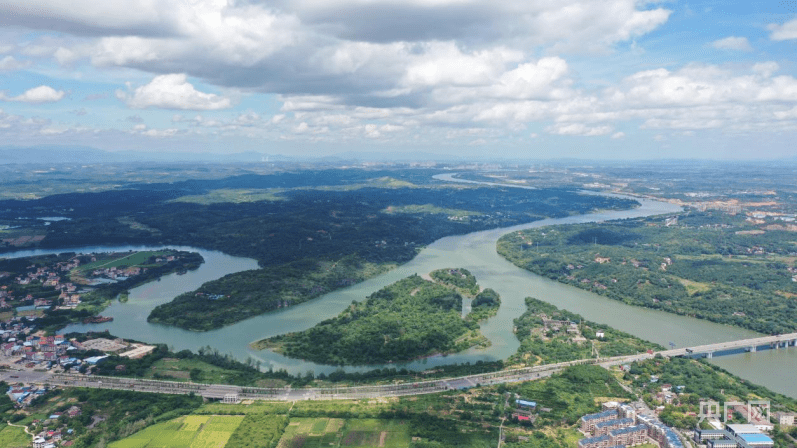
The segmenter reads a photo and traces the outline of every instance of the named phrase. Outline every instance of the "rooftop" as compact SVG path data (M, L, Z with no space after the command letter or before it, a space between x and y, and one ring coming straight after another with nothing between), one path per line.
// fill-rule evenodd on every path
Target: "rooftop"
M637 426L633 426L614 430L609 434L616 435L635 432L640 431L647 431L647 426L645 425L635 425Z
M754 425L748 424L727 424L726 426L728 430L737 435L744 434L758 434L762 432Z
M599 423L595 425L597 428L601 428L609 426L628 424L627 425L633 424L634 420L630 418L624 418L622 419L618 419L606 421Z
M609 410L594 414L592 414L584 415L581 419L585 421L586 421L617 415L617 411L614 409L610 410Z
M740 437L746 442L750 444L763 444L761 443L774 444L773 440L765 434L741 434Z

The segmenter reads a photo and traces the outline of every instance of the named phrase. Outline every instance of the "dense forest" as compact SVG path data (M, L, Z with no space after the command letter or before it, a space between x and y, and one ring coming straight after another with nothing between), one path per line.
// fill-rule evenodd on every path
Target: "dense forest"
M322 322L306 331L278 336L260 342L258 346L269 348L289 356L326 364L369 364L412 360L419 357L440 353L449 353L463 350L473 345L478 338L478 323L472 319L462 318L462 297L451 288L425 280L419 276L415 275L399 281L376 292L363 302L355 302L337 317Z
M475 188L431 180L431 176L440 171L420 170L371 171L354 169L239 176L214 180L189 180L166 184L129 184L123 190L55 195L32 201L10 200L0 201L0 222L13 222L47 234L39 246L53 248L105 244L189 245L257 259L262 269L228 276L155 311L150 320L198 330L217 328L261 313L308 300L330 291L365 279L413 258L420 248L442 237L593 210L634 207L636 201L587 195L564 189ZM46 224L36 218L54 215L69 218ZM249 197L252 191L267 192L264 196ZM0 252L15 249L6 241ZM337 269L327 272L324 268L334 265ZM196 198L205 196L212 197L205 202Z
M780 230L760 230L742 217L709 212L689 212L676 218L648 218L601 224L586 224L535 229L506 235L499 240L498 249L501 254L518 266L547 277L628 303L738 326L768 334L797 331L797 322L794 318L797 308L797 267L793 233Z
M186 329L203 331L221 327L251 316L301 303L337 289L357 283L382 273L393 265L370 263L353 254L333 262L305 259L287 263L274 269L261 269L238 272L204 284L198 290L177 296L173 301L154 308L148 318L149 322L175 325Z

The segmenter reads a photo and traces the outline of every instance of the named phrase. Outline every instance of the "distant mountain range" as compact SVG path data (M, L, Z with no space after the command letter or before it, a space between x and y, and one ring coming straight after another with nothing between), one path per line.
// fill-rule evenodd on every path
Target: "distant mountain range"
M342 163L356 161L396 161L400 162L417 161L463 161L467 158L461 155L440 154L412 151L386 152L361 152L349 151L334 155L320 156L315 157L311 154L306 154L301 157L293 157L276 154L268 154L252 151L225 154L213 153L165 152L123 151L109 151L83 146L65 146L49 145L28 147L8 146L0 146L0 164L80 163L84 164L99 163L143 162L294 162ZM469 160L484 160L487 156L476 156Z
M145 162L153 161L162 162L177 162L181 161L196 162L206 161L221 162L235 162L288 161L296 159L280 155L269 155L253 151L229 154L169 152L105 151L90 147L76 146L38 146L28 147L4 146L0 149L0 164L30 164L53 163L84 163Z

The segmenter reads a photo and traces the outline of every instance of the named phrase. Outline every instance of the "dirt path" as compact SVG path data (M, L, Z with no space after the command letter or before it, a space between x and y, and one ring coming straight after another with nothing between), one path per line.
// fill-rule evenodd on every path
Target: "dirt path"
M29 432L28 427L24 425L19 425L13 424L9 421L7 421L7 424L8 426L19 427L23 428L24 432L31 437L31 440L33 440L35 435L33 433Z
M386 431L382 431L380 435L379 445L377 446L381 447L379 448L384 447L387 434L387 432Z

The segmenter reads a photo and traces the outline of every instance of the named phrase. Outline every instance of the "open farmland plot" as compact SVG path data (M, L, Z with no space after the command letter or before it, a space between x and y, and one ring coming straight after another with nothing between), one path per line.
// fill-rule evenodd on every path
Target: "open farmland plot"
M337 446L340 439L339 429L343 426L343 420L339 419L321 418L294 418L286 428L279 445L280 448L328 448L330 445Z
M232 416L212 416L208 422L204 425L203 431L216 431L233 433L241 423L244 417L245 416L238 416L234 415Z
M193 415L184 417L184 422L181 431L197 431L212 417L206 416L200 416Z
M348 420L319 418L296 418L291 420L280 442L279 448L326 448L330 446L376 448L407 448L410 443L409 427L406 422L398 420L362 419L352 419Z
M409 435L409 427L407 423L401 420L357 419L352 419L347 421L343 431L341 446L377 448L405 448L409 446L411 439Z
M282 415L258 414L247 414L236 430L230 438L225 448L257 448L264 447L271 448L276 446L280 439L287 422L287 417Z
M175 419L170 421L154 425L139 432L125 439L111 443L110 448L223 448L244 417L240 416L201 416L193 415Z
M172 253L169 251L140 251L138 252L122 254L115 253L105 257L101 258L94 262L88 263L77 268L78 273L88 272L95 269L102 268L109 268L113 267L126 266L130 267L135 266L146 265L149 257L166 255Z
M28 447L32 438L25 433L23 428L8 426L4 426L0 431L0 446L9 448Z

